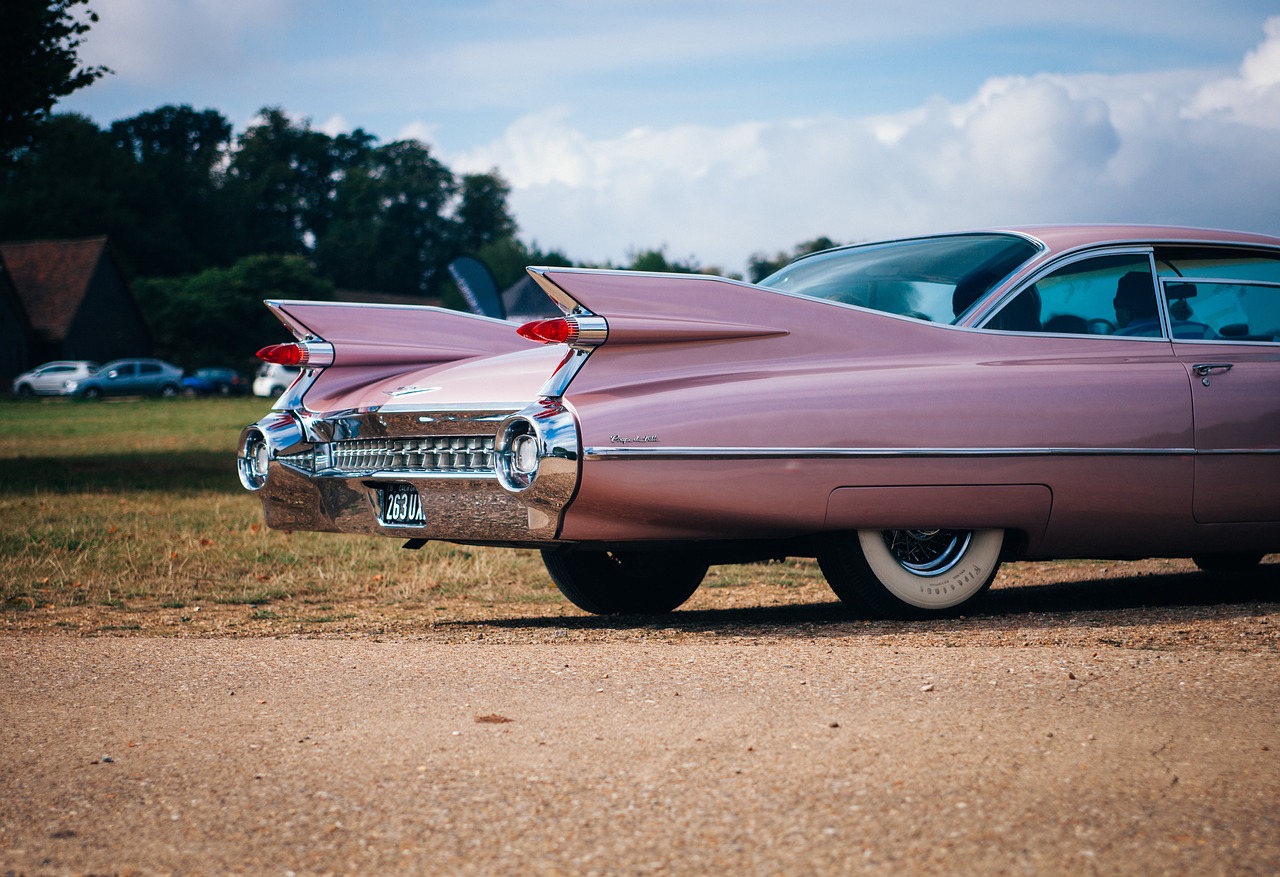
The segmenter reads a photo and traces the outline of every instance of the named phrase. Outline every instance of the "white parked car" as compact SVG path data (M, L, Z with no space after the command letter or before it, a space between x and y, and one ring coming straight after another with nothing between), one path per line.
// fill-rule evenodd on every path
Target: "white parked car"
M292 384L302 370L298 367L265 362L256 373L252 388L255 396L266 397L278 397Z
M52 361L20 374L13 380L12 387L14 395L21 397L28 397L40 395L67 395L72 391L65 385L69 381L78 381L85 378L99 367L97 362L82 361Z

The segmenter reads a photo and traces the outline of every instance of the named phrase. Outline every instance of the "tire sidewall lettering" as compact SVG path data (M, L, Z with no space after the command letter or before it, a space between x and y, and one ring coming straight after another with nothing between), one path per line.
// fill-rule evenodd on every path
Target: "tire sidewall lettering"
M963 559L953 568L937 576L922 576L903 568L888 550L879 531L861 531L859 539L866 561L882 587L898 600L922 609L946 609L961 604L985 587L998 563L1004 533L999 530L977 530Z

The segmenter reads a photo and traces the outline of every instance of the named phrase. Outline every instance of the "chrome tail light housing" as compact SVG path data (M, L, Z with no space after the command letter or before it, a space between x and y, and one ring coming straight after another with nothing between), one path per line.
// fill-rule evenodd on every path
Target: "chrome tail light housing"
M505 490L518 496L529 509L531 516L539 513L557 516L572 498L577 486L581 454L576 417L561 400L542 399L505 420L500 427L495 444L494 461L499 481Z
M243 430L239 439L237 457L237 470L242 485L248 490L255 492L266 486L270 463L281 455L295 449L305 441L305 433L300 423L290 413L276 412L271 416Z

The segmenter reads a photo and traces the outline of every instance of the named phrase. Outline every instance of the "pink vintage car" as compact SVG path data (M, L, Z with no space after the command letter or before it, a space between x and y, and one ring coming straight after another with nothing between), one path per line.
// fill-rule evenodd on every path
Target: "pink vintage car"
M299 341L260 352L264 359L304 369L268 416L242 433L239 454L240 480L261 499L271 527L391 536L417 547L428 540L541 549L548 571L565 596L589 613L664 612L687 601L711 564L815 556L835 593L858 613L876 617L926 617L955 613L985 590L1004 558L1191 556L1204 569L1246 569L1280 546L1280 239L1250 234L1162 227L1082 226L966 232L845 247L802 258L756 285L709 276L544 268L529 271L565 316L522 325L433 308L268 302Z

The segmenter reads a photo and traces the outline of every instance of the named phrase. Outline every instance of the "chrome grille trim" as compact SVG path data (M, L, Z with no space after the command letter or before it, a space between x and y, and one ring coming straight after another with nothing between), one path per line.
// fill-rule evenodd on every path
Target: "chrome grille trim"
M371 472L401 474L408 476L463 476L496 477L494 466L494 435L439 435L434 436L397 438L384 437L336 441L317 445L316 457L325 464L318 474L335 474L345 472Z
M304 472L310 473L315 471L315 455L314 450L308 449L300 452L289 454L278 454L277 459L283 464L294 468Z

